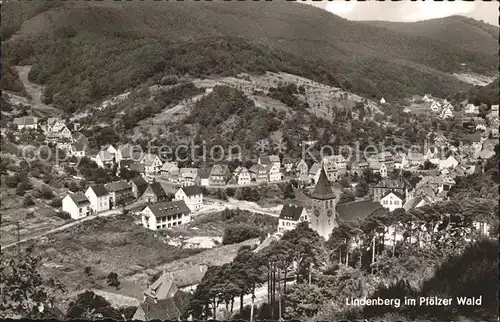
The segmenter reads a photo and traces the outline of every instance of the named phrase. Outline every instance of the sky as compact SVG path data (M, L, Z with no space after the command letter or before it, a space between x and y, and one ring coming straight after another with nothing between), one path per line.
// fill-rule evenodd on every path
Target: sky
M438 2L428 0L411 2L406 0L396 2L388 1L377 1L371 0L363 2L339 0L315 2L308 0L308 3L326 10L349 20L373 20L402 21L407 22L425 20L445 17L453 15L459 15L471 17L477 20L482 20L487 23L498 26L499 1L494 1L490 2L476 1L472 2L459 0L451 2L448 1Z

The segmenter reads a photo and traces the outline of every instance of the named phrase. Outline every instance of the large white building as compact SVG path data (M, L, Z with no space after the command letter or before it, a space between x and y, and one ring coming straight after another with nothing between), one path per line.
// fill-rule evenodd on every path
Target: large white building
M290 205L284 205L280 214L279 219L278 229L278 233L283 233L288 230L293 230L297 225L299 223L304 221L309 222L309 215L304 207L300 206Z
M71 218L77 220L85 217L90 214L90 202L86 196L82 193L69 193L62 201L62 210L70 214Z
M190 222L190 210L184 201L180 200L175 201L160 203L149 205L141 211L142 217L142 222L144 227L151 230L156 230L172 228Z
M85 193L85 197L86 196L90 202L90 207L93 213L97 213L108 210L110 209L110 205L109 201L110 197L109 193L105 187L106 186L102 185L97 185L89 187Z
M180 188L175 194L175 200L181 200L185 202L188 207L191 211L196 211L200 209L203 202L203 194L201 189L199 186L191 185L193 186L188 186Z

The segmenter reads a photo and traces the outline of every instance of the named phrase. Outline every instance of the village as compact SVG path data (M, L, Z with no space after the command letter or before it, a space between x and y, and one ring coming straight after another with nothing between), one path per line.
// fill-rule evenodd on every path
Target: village
M73 229L74 225L105 216L118 216L128 213L134 214L138 226L151 231L174 230L188 225L202 215L235 209L277 218L276 228L261 239L260 246L254 251L259 251L302 222L308 222L311 228L327 241L339 218L345 222L361 220L383 209L391 213L400 209L406 211L444 201L457 179L481 170L485 162L495 154L494 150L498 137L498 105L492 105L489 113L483 118L479 117L479 107L468 104L462 112L465 129L470 132L468 143L457 147L443 132L435 134L433 145L424 145L419 151L393 151L390 146L384 151L347 156L340 154L323 156L315 162L305 158L295 159L276 154L260 154L256 160L248 160L231 169L229 162L222 162L200 168L180 166L178 162L166 159L161 153L141 153L130 143L118 146L108 145L93 153L89 148L89 141L82 133L78 123L69 124L60 118L40 119L36 117L17 117L9 127L14 131L14 139L28 133L43 134L46 144L64 151L66 158L61 162L74 169L85 159L108 171L115 171L118 178L123 170L135 174L133 178L95 184L90 183L87 188L63 189L58 192L61 202L52 209L70 221L44 233L30 234L25 227L26 236L20 239L18 225L18 239L2 246L8 248L24 241L42 239L51 232ZM166 272L144 290L144 294L133 296L120 294L120 290L95 291L113 303L130 303L139 307L133 318L148 319L164 319L179 318L181 309L159 310L159 305L176 306L177 289L192 293L208 268L206 263L188 269ZM456 113L448 102L426 96L411 98L414 105L425 106L442 119L454 117ZM280 197L274 199L274 207L258 205L255 196L262 187L274 187L292 201L288 203ZM389 227L385 244L391 245L404 239L395 227ZM210 248L217 247L214 243L204 240L193 247ZM488 235L490 227L480 221L473 225ZM363 180L367 175L379 177L376 183L367 186ZM83 179L75 174L71 177L77 181ZM425 243L425 238L420 238L417 243ZM387 104L382 98L379 105ZM247 305L250 299L245 297L244 301Z

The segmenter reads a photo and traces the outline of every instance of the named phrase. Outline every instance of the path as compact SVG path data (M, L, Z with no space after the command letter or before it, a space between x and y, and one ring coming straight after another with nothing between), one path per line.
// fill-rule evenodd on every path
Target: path
M277 208L271 209L267 208L263 208L255 204L255 205L248 202L239 200L231 199L227 201L222 200L208 197L204 197L204 200L212 202L220 205L227 209L239 209L266 215L275 217L279 217L278 209L280 212L282 210Z
M88 216L78 220L68 223L47 231L43 233L27 237L20 240L19 243L24 243L28 241L40 238L44 236L64 230L80 224L84 222L98 218L106 217L114 215L121 214L123 209L113 209L108 211ZM2 250L16 246L19 242L15 242L10 244L4 245L1 246ZM139 203L136 202L125 207L126 210L136 207Z
M30 82L28 78L29 71L31 70L31 66L16 66L17 71L20 79L24 86L24 87L31 98L31 109L40 113L46 116L53 116L60 115L61 111L49 105L42 103L41 99L43 92L43 86Z

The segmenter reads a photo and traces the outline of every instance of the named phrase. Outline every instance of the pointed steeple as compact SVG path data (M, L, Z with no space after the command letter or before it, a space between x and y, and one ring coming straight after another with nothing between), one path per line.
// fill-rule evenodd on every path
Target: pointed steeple
M323 200L333 199L335 198L335 194L333 192L329 181L324 170L325 169L322 169L317 183L313 193L310 198Z

